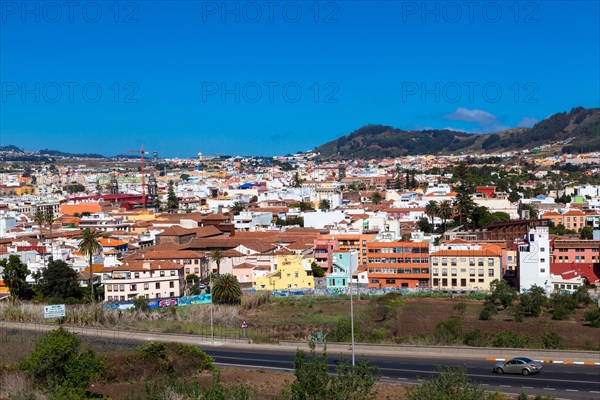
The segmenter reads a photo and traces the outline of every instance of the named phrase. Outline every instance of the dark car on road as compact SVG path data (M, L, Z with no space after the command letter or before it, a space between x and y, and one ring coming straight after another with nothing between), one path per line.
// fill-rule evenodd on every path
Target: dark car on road
M541 362L532 360L528 358L524 357L517 357L507 361L498 363L494 365L493 372L500 374L508 373L515 374L521 374L526 376L532 374L539 373L542 368Z

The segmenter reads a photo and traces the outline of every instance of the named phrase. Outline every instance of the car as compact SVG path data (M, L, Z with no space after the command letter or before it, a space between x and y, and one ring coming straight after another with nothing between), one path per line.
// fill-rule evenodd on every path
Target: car
M527 375L538 373L541 371L542 367L541 362L532 360L528 358L524 357L516 357L504 362L500 362L494 365L493 372L500 374L509 373Z

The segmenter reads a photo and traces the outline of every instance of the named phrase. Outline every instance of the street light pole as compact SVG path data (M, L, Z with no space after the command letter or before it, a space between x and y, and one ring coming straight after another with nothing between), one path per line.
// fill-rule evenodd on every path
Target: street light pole
M213 292L212 269L210 272L211 272L209 276L209 283L211 299L210 308L210 316L211 336L211 341L214 345L214 335L213 314L213 303L214 299Z
M353 296L352 279L352 275L351 266L349 262L349 279L350 297L351 319L351 338L352 360L352 366L354 370L355 364L355 350L354 329L353 306Z

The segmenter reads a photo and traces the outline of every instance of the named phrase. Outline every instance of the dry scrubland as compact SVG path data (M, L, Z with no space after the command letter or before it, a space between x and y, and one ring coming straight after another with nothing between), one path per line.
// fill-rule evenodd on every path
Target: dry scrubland
M376 343L436 344L467 344L475 346L489 346L500 345L496 338L500 332L510 331L517 335L513 346L511 340L502 342L507 347L516 347L525 343L524 347L544 347L541 337L549 332L557 334L561 339L559 346L566 349L600 350L600 329L591 327L584 319L585 312L595 306L578 309L566 320L553 320L549 312L544 311L540 317L528 317L518 323L509 310L501 310L489 320L480 320L479 316L485 301L462 297L448 298L416 297L396 295L379 297L355 297L356 336L358 341ZM345 297L300 297L270 298L265 294L243 295L242 306L214 305L215 335L241 337L240 322L243 318L249 323L248 336L256 342L276 342L280 340L304 340L317 332L327 333L327 341L349 341L349 299ZM155 310L103 311L99 305L72 305L67 308L66 325L115 327L121 329L147 330L167 333L210 334L210 314L208 305L194 305L186 307ZM13 305L5 303L0 305L0 320L44 323L42 305L27 304ZM452 317L456 317L461 332L456 332L456 324L450 327L450 334L435 328Z

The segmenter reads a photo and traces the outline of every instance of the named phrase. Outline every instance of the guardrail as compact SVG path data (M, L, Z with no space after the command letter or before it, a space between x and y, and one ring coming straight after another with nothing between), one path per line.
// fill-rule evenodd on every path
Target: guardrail
M516 356L526 356L533 359L540 360L544 360L565 359L577 361L591 361L600 362L600 352L594 351L583 351L540 349L529 349L486 347L448 346L399 345L386 344L355 343L355 350L361 353L396 354L414 355L449 356L453 356L465 358L477 357L488 358L510 358ZM326 345L329 350L350 350L350 343L330 342L317 343L318 346L322 345ZM307 342L287 341L279 341L280 345L304 347Z

